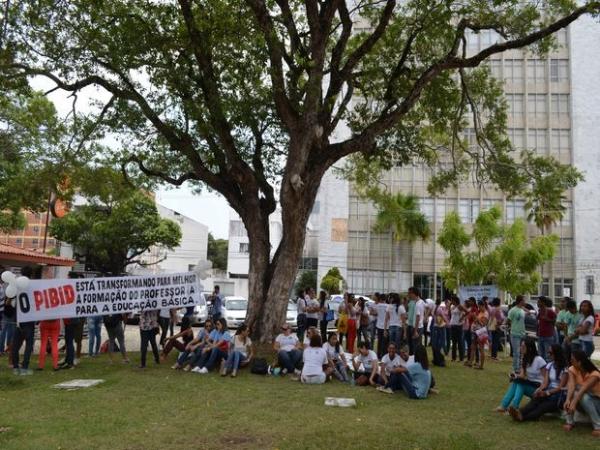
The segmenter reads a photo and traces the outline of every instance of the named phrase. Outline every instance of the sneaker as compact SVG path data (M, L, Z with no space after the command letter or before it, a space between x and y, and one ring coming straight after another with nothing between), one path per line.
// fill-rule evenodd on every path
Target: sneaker
M505 413L506 411L506 409L501 406L499 406L493 411L500 413Z
M392 394L395 392L390 388L389 387L387 388L377 389L381 392L388 394Z
M180 367L178 363L175 363L172 367L171 365L171 369L177 370L181 368Z
M203 374L208 374L209 372L207 368L206 367L202 367L199 371L198 373Z
M73 362L73 366L78 366L80 361L79 360L78 358L75 358Z
M300 381L300 377L295 375L291 377L291 380L294 381Z
M201 368L197 366L191 369L192 374L193 373L201 373Z
M21 369L19 375L24 376L28 376L33 375L33 370L29 369Z
M429 391L430 394L439 394L439 390L436 388L430 388Z
M285 368L280 371L282 372L280 372L282 376L285 376L288 372L286 368Z

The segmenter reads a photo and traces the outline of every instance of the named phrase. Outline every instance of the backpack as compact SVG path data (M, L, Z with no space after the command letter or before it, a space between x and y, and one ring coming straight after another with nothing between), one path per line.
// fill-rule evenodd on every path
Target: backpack
M255 358L252 363L250 371L251 373L260 375L264 375L268 374L269 366L266 359L262 358Z

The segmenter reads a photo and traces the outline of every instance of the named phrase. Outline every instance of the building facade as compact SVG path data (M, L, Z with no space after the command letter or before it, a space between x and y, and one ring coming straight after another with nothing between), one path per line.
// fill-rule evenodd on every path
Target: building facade
M54 238L46 233L46 224L51 222L52 218L52 214L42 213L35 213L27 211L23 213L27 222L25 228L18 230L14 230L9 233L4 234L0 234L0 243L6 244L23 249L37 251L54 252L58 244Z
M600 191L600 153L597 148L600 137L598 129L600 96L595 81L600 70L598 51L600 47L600 33L592 19L584 19L557 34L560 47L543 58L528 51L514 50L494 57L489 63L491 74L503 82L509 109L508 134L516 149L531 149L542 155L552 156L563 163L574 164L584 172L585 180L573 191L565 192L565 217L551 229L560 239L556 258L542 269L543 282L538 292L553 297L570 296L593 299L600 306L593 286L600 275L600 205L593 195ZM374 292L406 291L412 284L420 288L424 297L437 298L444 294L443 281L439 274L444 264L445 254L436 240L444 218L449 211L457 211L465 224L473 223L479 212L497 204L504 212L504 223L511 223L517 218L526 218L525 199L510 199L490 186L478 186L473 183L464 183L435 199L428 195L427 186L436 168L416 164L394 168L381 176L381 182L392 192L411 193L419 197L421 210L432 224L432 237L428 242L418 241L411 245L405 242L396 243L390 233L375 233L372 229L377 212L372 204L361 199L349 183L337 177L333 170L326 175L318 195L321 213L319 219L318 276L320 280L333 265L340 269L352 292L367 294ZM492 31L469 35L468 52L473 53L494 43L499 38ZM541 232L531 223L528 231L533 237ZM464 131L468 138L475 135L471 128Z

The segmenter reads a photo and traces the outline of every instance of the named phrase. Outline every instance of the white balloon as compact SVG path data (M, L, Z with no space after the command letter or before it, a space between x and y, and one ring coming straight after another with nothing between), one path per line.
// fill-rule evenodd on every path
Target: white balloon
M28 287L30 282L29 278L24 276L19 276L21 277L16 278L16 285L19 290L22 291L26 290Z
M15 281L16 277L12 272L8 271L4 271L1 276L2 281L6 283L10 283L14 281Z
M5 294L7 298L12 298L16 297L17 293L17 286L14 284L10 284L6 287L5 292Z

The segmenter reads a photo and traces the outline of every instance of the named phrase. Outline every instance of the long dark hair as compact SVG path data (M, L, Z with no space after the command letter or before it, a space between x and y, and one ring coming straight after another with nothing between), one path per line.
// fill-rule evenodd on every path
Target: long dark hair
M330 332L327 337L327 342L329 343L332 337L337 337L337 334L333 332ZM340 346L339 339L335 346L335 349L337 353L340 353Z
M593 316L594 315L594 311L593 304L588 300L584 300L580 303L579 308L580 314L584 314L581 312L581 308L583 305L587 305L589 308L589 314L585 315L586 318L591 315Z
M419 345L415 348L414 353L414 359L415 363L420 363L424 370L428 370L429 368L429 364L428 357L426 349L421 345Z
M526 348L524 355L522 357L522 365L524 369L532 364L536 356L538 356L538 353L535 342L532 338L526 338L524 341Z
M325 303L327 299L327 293L323 290L321 290L319 294L320 303L320 307L323 308L325 307Z
M572 350L571 357L579 362L582 368L586 373L590 373L599 370L592 362L582 350Z
M219 323L222 325L222 329L221 332L224 332L228 330L227 322L225 318L222 317L217 320L217 323ZM215 327L216 329L216 325L215 323Z
M562 372L566 369L568 365L566 359L563 348L560 344L551 344L551 348L553 355L553 362L557 377L558 378Z
M398 312L398 310L401 303L401 299L398 293L391 293L390 296L392 305L395 305L395 310L397 314Z
M235 334L237 336L248 329L247 325L244 323L242 323L238 328ZM244 344L246 344L247 338L248 337L244 337Z

